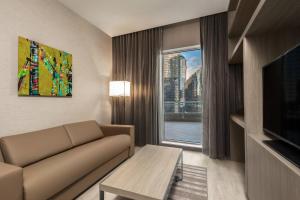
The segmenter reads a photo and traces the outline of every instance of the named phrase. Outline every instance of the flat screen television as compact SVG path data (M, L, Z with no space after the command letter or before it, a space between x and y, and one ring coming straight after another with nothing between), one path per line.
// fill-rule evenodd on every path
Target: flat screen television
M265 132L290 145L299 150L300 150L300 45L278 58L263 68L263 127Z

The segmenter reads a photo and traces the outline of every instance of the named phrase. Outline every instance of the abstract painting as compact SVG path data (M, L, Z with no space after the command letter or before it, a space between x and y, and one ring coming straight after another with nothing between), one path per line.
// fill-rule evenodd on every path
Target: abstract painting
M72 97L72 55L64 51L59 50L25 38L19 36L18 57L18 96L43 96L66 97Z

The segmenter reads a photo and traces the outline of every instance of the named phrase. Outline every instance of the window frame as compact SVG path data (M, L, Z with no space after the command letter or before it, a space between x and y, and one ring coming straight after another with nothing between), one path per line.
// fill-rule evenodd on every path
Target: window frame
M201 50L201 45L192 45L194 46L190 46L172 49L163 50L161 53L160 58L160 73L159 71L160 77L160 81L159 85L160 91L159 90L160 96L160 107L159 105L160 110L159 113L161 113L159 117L160 123L161 124L159 128L160 144L170 146L175 146L188 148L195 149L202 149L202 144L197 144L189 143L181 141L174 141L166 140L165 135L165 129L164 124L165 126L164 107L164 79L163 75L164 65L164 55L176 53L180 53L188 51Z

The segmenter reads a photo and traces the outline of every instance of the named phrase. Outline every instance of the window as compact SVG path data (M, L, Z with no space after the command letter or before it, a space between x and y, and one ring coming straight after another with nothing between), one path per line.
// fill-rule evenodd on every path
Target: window
M202 145L202 68L201 49L198 47L196 48L187 48L179 50L168 50L163 53L163 66L162 73L163 85L162 83L163 91L164 126L163 140L167 141L194 144Z

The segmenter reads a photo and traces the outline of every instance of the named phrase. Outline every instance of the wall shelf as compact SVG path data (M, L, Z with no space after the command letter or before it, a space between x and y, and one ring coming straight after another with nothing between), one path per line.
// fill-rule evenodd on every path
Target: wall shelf
M300 7L300 0L291 0L287 3L286 1L278 0L260 0L248 22L244 29L245 30L239 30L237 33L243 32L239 37L238 41L234 47L231 56L229 56L229 64L243 63L243 41L246 36L251 36L260 35L266 33L278 31L278 30L288 28L295 28L300 26L300 11L299 13ZM236 13L232 23L232 27L234 27L235 22L239 17ZM239 35L234 32L229 32L229 35ZM238 13L238 10L234 12ZM243 1L241 0L240 5ZM273 14L276 13L276 15Z
M245 128L244 116L235 114L230 116L231 120L230 125L230 159L234 161L245 163L245 132L244 128Z
M247 29L245 29L246 33L244 35L250 36L254 35L258 35L269 32L273 32L277 31L281 29L289 29L297 27L300 25L300 20L299 22L300 14L300 0L291 0L287 1L277 0L261 0L254 13L252 17L253 19L249 21Z
M231 55L229 58L229 64L238 64L243 63L243 39L240 38L240 39L235 46Z
M230 116L231 120L243 128L245 128L245 124L244 117L243 115L234 114Z
M238 3L236 10L232 13L232 18L233 18L229 26L229 36L230 38L235 37L240 37L244 30L259 2L259 0L240 0Z

